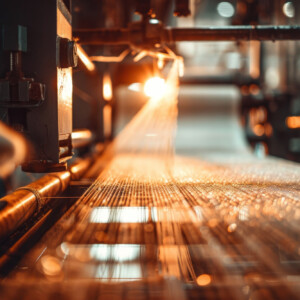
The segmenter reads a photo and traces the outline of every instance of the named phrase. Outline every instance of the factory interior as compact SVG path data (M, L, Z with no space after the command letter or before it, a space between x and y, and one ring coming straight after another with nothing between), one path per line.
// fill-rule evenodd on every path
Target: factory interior
M0 0L0 300L34 299L79 300L215 300L292 300L300 298L300 0L76 0Z

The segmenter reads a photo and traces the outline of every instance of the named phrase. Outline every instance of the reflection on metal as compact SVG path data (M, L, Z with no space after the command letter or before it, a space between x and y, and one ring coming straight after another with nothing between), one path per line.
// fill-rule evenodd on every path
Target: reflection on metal
M89 57L85 51L81 46L77 44L77 52L78 56L81 61L89 71L93 71L95 70L95 66L93 62L92 62L90 57Z
M134 264L127 264L123 263L123 264L112 265L110 269L105 265L99 265L97 268L95 276L98 280L112 282L122 282L122 281L126 282L135 280L140 280L142 276L142 272L141 267L138 263Z
M91 246L90 251L90 255L92 259L95 259L99 261L103 261L128 262L138 260L139 256L140 258L141 246L139 245L130 245L126 244L120 245L95 245L95 244Z
M103 77L103 98L107 101L113 100L112 99L113 95L112 84L112 83L110 75L111 74L105 73Z
M86 160L80 160L76 162L71 166L70 171L66 171L57 173L51 173L24 187L19 188L15 192L0 199L1 206L0 209L0 239L1 239L7 236L15 230L32 216L33 216L35 212L39 211L47 204L51 201L51 197L55 196L64 191L67 187L71 179L77 179L82 176L89 166L91 161L90 158Z
M108 138L111 136L112 130L112 107L108 104L106 104L103 109L103 123L104 129L103 127L104 135L107 139Z
M149 216L148 207L123 207L119 208L107 207L98 207L92 209L90 216L90 222L95 223L109 223L109 221L113 221L119 223L142 223L147 222Z
M72 135L72 146L73 148L77 148L84 147L92 143L93 139L93 135L91 131L87 129L79 129L73 131L71 137Z

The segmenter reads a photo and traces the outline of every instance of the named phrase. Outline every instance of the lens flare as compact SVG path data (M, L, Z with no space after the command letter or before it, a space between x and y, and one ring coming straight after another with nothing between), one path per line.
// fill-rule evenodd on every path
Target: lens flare
M151 98L161 98L164 96L166 89L165 81L164 79L157 76L155 77L153 77L147 80L144 86L144 91L145 95Z

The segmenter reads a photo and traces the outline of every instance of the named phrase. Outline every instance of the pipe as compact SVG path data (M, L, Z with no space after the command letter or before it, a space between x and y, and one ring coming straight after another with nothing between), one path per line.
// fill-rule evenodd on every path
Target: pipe
M88 146L89 145L93 142L94 138L94 136L92 132L90 130L86 129L77 129L79 130L74 130L72 133L72 146L74 149Z
M18 189L15 192L0 199L0 240L12 233L22 224L39 211L47 204L48 204L53 196L57 195L65 190L69 184L71 180L78 179L86 172L92 160L91 158L87 158L78 161L72 165L68 171L48 174L26 186Z
M249 76L233 75L214 75L210 76L184 76L179 78L180 85L234 85L238 86L254 84L259 84L259 79L254 79Z
M169 40L170 42L185 41L249 41L253 40L260 41L292 40L300 40L300 26L270 26L260 25L256 26L252 25L248 25L244 26L230 26L199 28L180 28L166 29L171 31L171 37Z
M26 141L23 136L11 128L5 125L4 123L0 122L0 178L4 178L11 174L17 166L24 161L27 151L28 147Z
M154 39L151 37L157 43L173 43L183 41L249 41L253 40L262 41L291 40L300 40L300 26L283 26L247 25L245 26L233 26L211 27L189 28L163 28L157 31L158 36ZM143 27L139 30L133 27L134 28L112 29L107 29L103 28L99 29L87 29L75 30L72 34L78 38L78 44L100 45L109 44L107 45L144 44L148 44L147 39L141 30Z

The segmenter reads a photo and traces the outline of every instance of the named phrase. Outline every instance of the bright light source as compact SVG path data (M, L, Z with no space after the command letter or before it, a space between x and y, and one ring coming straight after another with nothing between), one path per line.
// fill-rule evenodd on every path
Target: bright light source
M111 80L110 75L106 73L103 78L103 97L106 101L110 101L111 100L113 95L112 94L112 84Z
M295 15L295 8L293 3L291 2L286 2L283 6L283 13L284 13L286 17L291 18L293 18Z
M164 79L157 76L149 79L147 81L144 86L144 92L146 95L147 96L151 98L159 98L163 97L164 94L166 89L165 85L165 81Z
M158 68L161 70L164 66L164 62L163 58L159 57L157 63Z
M230 18L234 15L235 11L234 7L233 6L230 2L220 2L217 7L217 10L220 16L226 18Z

